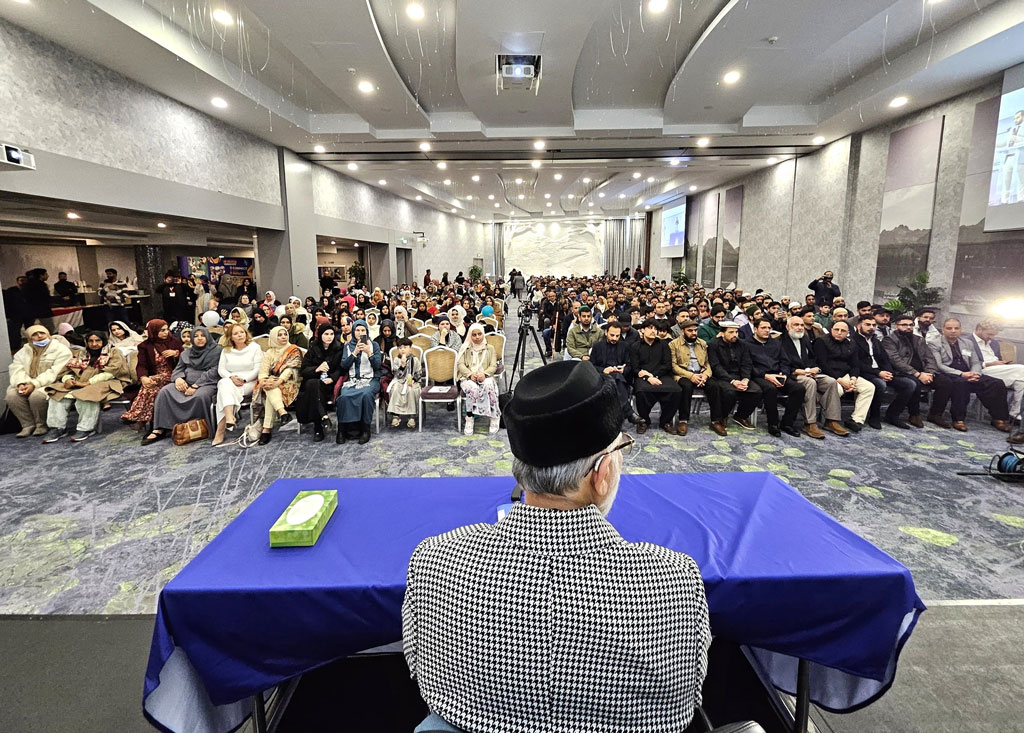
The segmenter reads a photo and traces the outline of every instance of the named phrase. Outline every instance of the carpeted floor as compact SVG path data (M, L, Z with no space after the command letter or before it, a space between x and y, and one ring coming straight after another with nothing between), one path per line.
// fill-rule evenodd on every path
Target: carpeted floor
M0 614L152 613L160 588L273 480L280 477L506 475L511 465L506 434L487 435L485 423L470 437L456 433L454 413L435 407L428 409L424 432L385 428L365 446L312 442L312 431L277 434L270 445L246 450L234 446L215 449L204 443L175 448L168 440L143 448L138 433L119 427L115 410L103 414L108 433L80 444L44 444L0 435ZM1024 491L988 478L956 477L955 471L975 469L1006 448L1005 437L986 424L973 422L967 435L930 426L923 430L871 429L845 439L773 438L762 428L750 433L736 428L724 439L707 430L707 409L691 422L691 434L682 439L653 430L641 437L627 472L773 471L834 517L910 567L924 599L1024 598ZM540 364L531 339L527 368ZM509 363L515 350L514 332L506 354Z

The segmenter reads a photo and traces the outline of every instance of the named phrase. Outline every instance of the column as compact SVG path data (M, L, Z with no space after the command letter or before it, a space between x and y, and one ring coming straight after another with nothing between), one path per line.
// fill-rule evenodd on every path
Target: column
M159 247L150 245L135 245L134 250L138 288L151 297L139 300L141 319L143 324L154 318L160 317L162 309L162 301L155 291L156 287L163 283L163 270L162 253Z

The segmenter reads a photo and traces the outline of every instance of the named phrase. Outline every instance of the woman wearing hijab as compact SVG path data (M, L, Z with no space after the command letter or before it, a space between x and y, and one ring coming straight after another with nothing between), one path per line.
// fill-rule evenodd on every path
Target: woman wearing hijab
M268 316L262 308L256 308L253 312L251 320L249 324L249 332L253 338L268 335L271 329L278 324L276 317Z
M172 335L167 322L160 319L153 319L146 326L147 339L138 346L138 360L136 370L141 387L130 408L121 418L125 423L139 427L152 420L154 403L158 392L171 381L171 375L176 365L182 349L181 341Z
M432 315L427 308L427 302L424 300L419 300L416 304L416 309L412 317L417 319L425 323L429 322Z
M25 438L33 435L40 436L46 434L47 396L44 388L56 381L64 372L72 357L72 352L68 347L52 338L45 326L33 325L26 328L28 342L14 354L9 373L10 383L6 393L6 404L19 421L21 430L16 437Z
M94 435L100 414L101 405L122 395L126 386L134 381L135 376L130 368L128 359L117 349L106 344L106 335L98 330L87 334L85 350L74 354L65 368L65 373L60 380L48 385L45 390L49 397L47 413L47 424L50 429L43 442L48 443L56 442L68 434L67 424L69 410L73 404L78 414L77 430L71 442L81 442Z
M258 291L255 284L251 278L245 277L241 282L235 292L236 299L240 302L243 295L248 296L250 303L255 302L258 297Z
M366 316L364 320L366 321L368 329L368 334L371 340L376 340L380 333L380 327L378 321L378 317L377 313L370 311Z
M301 380L300 371L302 360L301 350L289 341L288 330L281 326L277 326L270 331L270 346L264 354L253 399L264 404L263 428L259 441L260 445L265 445L271 441L271 430L275 416L279 417L282 426L290 422L293 417L285 410L296 398Z
M353 324L353 339L343 345L340 365L346 379L336 397L337 426L336 443L343 444L357 432L359 445L367 443L370 438L370 424L374 416L376 404L381 387L382 359L380 346L369 340L366 321L358 321Z
M222 347L215 343L214 338L205 327L197 327L192 334L192 346L183 352L171 376L171 383L162 388L157 396L154 407L152 432L143 439L142 444L148 445L167 436L176 424L195 419L209 419L210 408L217 395L218 369Z
M382 368L389 370L391 369L390 358L391 349L397 346L397 338L395 332L393 321L385 319L381 321L379 329L379 335L374 341L378 346L382 355Z
M457 363L457 373L461 388L466 398L467 414L464 433L470 436L474 430L474 415L490 418L489 433L493 434L498 431L500 414L498 404L498 389L494 377L497 366L497 359L493 347L486 342L483 326L477 322L469 327L466 340L463 344Z
M248 330L250 320L249 318L241 307L235 306L229 312L229 316L227 320L228 321L240 324Z
M53 337L58 341L69 347L75 346L81 348L85 348L85 341L75 332L74 328L70 323L62 322L57 326L57 335Z
M264 299L259 306L266 314L268 317L276 314L277 307L281 304L277 301L275 292L267 290L265 294Z
M110 323L108 327L108 332L107 345L112 348L116 348L120 350L122 354L127 357L132 353L137 351L138 345L144 340L144 336L135 332L123 321L115 320Z
M324 439L325 427L329 421L327 404L333 395L336 382L340 379L342 373L340 365L342 347L337 339L334 326L328 323L319 325L316 338L303 358L300 369L302 384L296 403L296 417L301 424L312 423L314 427L314 441L319 442Z
M464 341L467 332L466 319L466 310L460 305L453 305L448 312L448 316L452 326L452 330Z
M233 431L236 423L237 411L247 396L253 394L264 354L263 349L253 341L248 331L236 324L229 324L221 342L222 350L219 359L215 418L217 423L213 445L220 445L225 441L225 431Z
M385 301L380 303L378 307L379 315L379 321L382 322L386 319L393 321L392 314L392 309L390 305Z

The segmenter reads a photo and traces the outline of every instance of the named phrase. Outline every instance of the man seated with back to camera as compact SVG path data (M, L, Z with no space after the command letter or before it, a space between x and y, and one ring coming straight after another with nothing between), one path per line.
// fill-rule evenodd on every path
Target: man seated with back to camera
M403 613L403 643L408 666L432 715L424 727L429 730L463 729L485 733L509 731L634 731L638 733L683 733L700 703L710 637L707 603L700 571L690 557L649 543L627 543L605 518L615 498L625 454L633 440L620 432L622 414L614 385L587 362L560 361L524 374L504 413L513 457L513 473L526 498L498 523L470 525L421 542L410 559Z
M949 400L952 386L950 376L940 373L933 353L922 338L914 332L914 317L908 313L897 316L893 323L894 331L881 342L895 373L915 379L915 391L907 405L909 424L917 428L924 428L924 422L920 415L920 403L924 390L935 390L927 420L947 429L952 426L942 415Z
M703 388L712 374L708 358L707 343L698 337L698 325L696 321L688 320L682 323L682 334L670 342L669 346L672 357L672 365L675 380L681 390L678 417L677 433L682 436L687 435L693 392L695 388ZM685 309L679 313L686 314Z
M708 345L708 357L713 376L705 383L705 392L708 398L711 417L710 428L720 436L728 435L726 424L733 407L738 403L734 420L742 429L751 430L755 429L749 418L761 400L761 389L752 379L752 368L750 352L745 342L739 339L737 323L724 320L720 325L721 334Z
M634 378L633 389L638 414L637 431L639 435L645 433L650 422L650 411L656 403L661 405L660 428L670 434L678 434L672 423L678 407L680 395L679 387L673 379L672 359L668 341L657 337L658 325L654 319L647 319L640 328L641 338L629 348L630 371Z
M955 318L948 318L943 321L939 338L927 342L935 356L939 371L949 376L952 382L950 412L953 428L966 433L966 413L971 393L976 394L991 416L991 425L1002 432L1010 432L1007 388L1001 380L981 374L982 367L969 340L962 336L961 322Z
M874 429L881 429L881 401L884 394L890 390L894 393L885 417L887 423L902 429L909 429L909 425L900 418L903 412L916 390L916 382L908 376L896 374L887 354L880 341L875 338L876 321L873 313L859 316L855 332L851 337L858 351L860 375L874 384L875 390L867 417L867 424Z
M773 323L765 318L760 318L753 323L754 330L753 339L745 342L750 351L752 380L760 389L770 434L779 438L783 431L794 437L799 437L800 433L795 429L795 422L803 404L804 388L795 380L790 380L791 368L782 347L781 339L772 337ZM780 423L778 411L778 399L781 394L786 396L786 407Z

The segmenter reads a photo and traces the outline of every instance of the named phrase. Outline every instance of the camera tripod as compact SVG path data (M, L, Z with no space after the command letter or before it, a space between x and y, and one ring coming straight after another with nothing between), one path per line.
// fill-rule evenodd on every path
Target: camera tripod
M530 313L519 314L518 340L516 352L512 364L512 370L507 384L510 391L513 387L517 371L522 375L525 370L525 365L527 345L526 337L531 335L544 365L548 363L545 351L541 343L536 329L530 321Z

